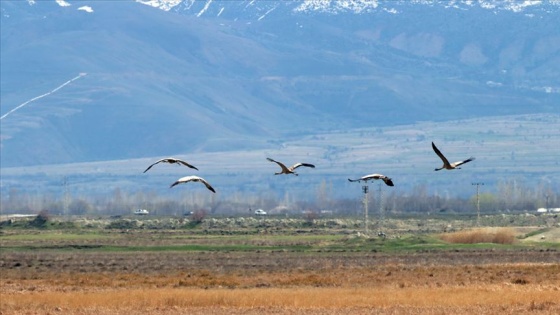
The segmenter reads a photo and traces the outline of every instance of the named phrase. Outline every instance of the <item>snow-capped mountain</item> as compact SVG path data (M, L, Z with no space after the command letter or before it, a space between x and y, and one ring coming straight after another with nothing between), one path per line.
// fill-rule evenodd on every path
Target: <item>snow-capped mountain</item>
M237 19L255 20L262 20L269 15L302 14L342 14L346 13L357 14L363 14L379 12L386 12L392 14L400 14L412 7L423 6L433 8L442 8L450 10L464 10L482 9L497 14L502 11L518 13L530 17L556 13L560 2L556 0L282 0L154 0L131 0L166 11L186 13L200 17L225 17ZM74 9L92 13L96 1L87 1L90 5L80 5L82 1L50 0L61 7L74 7ZM36 5L38 0L25 0L31 6ZM44 0L40 2L48 2Z
M2 167L157 157L164 155L279 148L284 141L329 130L343 130L413 124L419 121L443 121L515 114L543 114L560 112L560 1L327 1L211 1L176 0L98 1L46 0L42 1L1 1L1 131ZM331 144L330 150L342 150L343 144Z
M480 8L493 11L532 12L538 11L545 12L550 12L549 6L558 6L560 1L554 0L545 1L537 0L514 1L494 0L440 0L436 1L432 0L292 0L285 1L251 0L228 1L212 0L135 0L142 3L168 11L190 11L198 16L228 14L232 11L258 12L266 14L256 15L261 18L277 9L281 10L286 8L295 13L311 13L315 12L335 14L342 13L370 13L374 11L384 11L397 14L408 5L438 6L451 9L465 10L473 8Z

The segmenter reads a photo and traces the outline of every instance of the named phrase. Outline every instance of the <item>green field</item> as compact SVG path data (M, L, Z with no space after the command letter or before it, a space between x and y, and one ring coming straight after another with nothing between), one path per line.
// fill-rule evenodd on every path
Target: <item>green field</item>
M70 220L63 217L54 217L41 228L31 227L32 218L4 224L0 230L0 244L4 251L50 250L123 252L158 251L216 251L233 252L266 251L282 251L306 253L337 252L392 252L407 251L499 248L506 249L535 248L560 248L560 243L557 238L558 218L551 216L530 216L520 215L488 215L481 218L483 233L502 228L507 229L511 239L503 243L469 241L465 243L445 241L443 236L463 231L476 229L470 216L408 217L371 221L366 236L362 220L358 218L322 218L311 221L303 219L237 217L233 218L207 218L195 225L187 219L170 217L144 218L96 218L76 217ZM385 236L377 235L382 230Z

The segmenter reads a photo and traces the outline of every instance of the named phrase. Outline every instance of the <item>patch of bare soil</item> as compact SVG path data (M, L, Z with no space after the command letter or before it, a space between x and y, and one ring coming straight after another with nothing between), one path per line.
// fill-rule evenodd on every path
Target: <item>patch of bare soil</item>
M524 241L535 242L553 242L557 243L560 242L560 227L552 227L554 228L547 229L543 231L542 232L531 236L524 239Z

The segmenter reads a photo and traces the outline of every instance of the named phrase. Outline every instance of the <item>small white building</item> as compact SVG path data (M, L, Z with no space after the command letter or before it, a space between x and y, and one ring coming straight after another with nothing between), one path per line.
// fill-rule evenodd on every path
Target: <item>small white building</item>
M149 211L145 209L138 209L134 211L134 214L137 215L148 215L149 213Z
M549 213L547 212L554 213L552 212L556 213L560 212L560 208L548 208L548 211L547 208L538 208L537 211L537 213Z
M257 215L267 215L267 212L261 209L258 209L254 211L254 214Z

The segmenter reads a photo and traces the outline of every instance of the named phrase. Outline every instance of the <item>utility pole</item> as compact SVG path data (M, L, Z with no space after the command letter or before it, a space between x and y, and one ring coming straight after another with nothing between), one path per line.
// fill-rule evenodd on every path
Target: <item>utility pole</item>
M362 185L362 189L364 194L364 222L365 234L368 235L368 196L369 188L367 184L363 186Z
M547 194L545 195L546 199L546 212L549 213L549 195Z
M484 185L484 183L480 182L476 182L478 183L472 183L472 185L476 185L476 190L477 208L477 222L476 224L478 228L480 225L480 207L479 190L479 186Z
M63 214L64 216L68 216L69 214L69 200L68 185L68 181L66 176L64 176L63 179L62 184L64 192L63 201Z
M382 230L384 226L384 207L382 186L383 184L384 183L380 182L378 188L379 194L379 203L380 221L379 234L384 234Z

